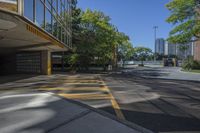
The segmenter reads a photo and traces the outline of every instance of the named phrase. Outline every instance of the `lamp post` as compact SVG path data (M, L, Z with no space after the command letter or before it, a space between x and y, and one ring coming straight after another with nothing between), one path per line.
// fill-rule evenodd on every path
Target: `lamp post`
M153 27L154 31L154 37L155 41L154 39L155 43L154 46L155 44L154 49L155 47L154 51L155 49L154 54L154 62L156 60L156 56L155 58L156 52L156 45L157 33L158 26L155 26Z

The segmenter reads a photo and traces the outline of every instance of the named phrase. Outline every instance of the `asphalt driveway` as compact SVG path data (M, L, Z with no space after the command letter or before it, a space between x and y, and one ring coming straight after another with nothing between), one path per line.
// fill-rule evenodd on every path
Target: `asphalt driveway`
M8 94L13 92L21 94L25 91L33 92L36 90L40 92L50 92L68 99L73 99L93 107L109 113L121 120L127 120L155 132L172 133L172 132L183 133L196 133L200 132L200 83L198 82L175 80L153 78L146 78L126 73L122 73L120 74L107 74L103 75L93 74L77 74L73 75L65 74L56 74L49 76L39 76L2 84L0 84L0 95Z

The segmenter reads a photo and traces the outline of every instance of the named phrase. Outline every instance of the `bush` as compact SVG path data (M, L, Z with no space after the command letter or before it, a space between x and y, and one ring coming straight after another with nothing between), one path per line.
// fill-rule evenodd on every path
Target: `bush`
M194 57L188 57L188 58L184 60L182 67L183 69L188 70L196 69L200 69L200 61L197 61L192 58Z

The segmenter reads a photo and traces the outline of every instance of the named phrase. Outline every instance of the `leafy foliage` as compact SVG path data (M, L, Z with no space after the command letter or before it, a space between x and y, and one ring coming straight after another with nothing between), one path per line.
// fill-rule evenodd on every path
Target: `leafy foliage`
M199 0L174 0L169 3L165 6L171 11L171 15L167 18L166 22L171 23L176 27L170 32L170 36L168 39L169 42L174 43L182 43L182 44L194 41L194 37L195 39L199 39L200 37L200 11Z
M194 57L188 57L188 58L184 60L184 62L182 66L183 69L188 70L197 70L198 69L199 71L200 67L200 61L196 61L192 58Z
M142 65L143 65L143 61L144 61L149 57L152 55L152 50L148 48L142 47L136 47L135 49L134 47L134 52L136 57L140 60Z
M119 32L117 28L112 24L110 22L111 19L102 12L98 11L93 11L89 9L85 10L87 11L82 11L75 6L76 5L76 1L74 2L73 11L72 27L73 29L73 41L72 39L74 50L74 54L76 54L76 57L72 54L70 58L74 60L69 62L69 63L74 62L71 64L78 64L76 65L71 65L74 66L79 66L79 68L83 68L87 70L90 65L95 64L106 67L105 66L112 63L115 63L117 51L118 47L121 51L121 53L123 57L130 56L130 51L132 50L132 46L129 41L129 37L127 36L123 33Z
M118 48L118 60L122 60L121 59L124 61L127 60L130 60L134 53L134 48L133 48L131 43L127 41L122 42L123 44L122 46L121 44Z

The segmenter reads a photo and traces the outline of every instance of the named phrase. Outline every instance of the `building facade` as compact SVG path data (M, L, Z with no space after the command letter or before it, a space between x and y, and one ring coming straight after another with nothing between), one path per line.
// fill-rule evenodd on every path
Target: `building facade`
M166 43L168 49L167 50L166 55L171 56L176 56L180 59L183 59L189 56L193 56L194 54L194 47L193 43L183 44L176 44ZM185 50L180 47L184 47L186 48Z
M162 38L158 38L160 39L156 39L155 48L155 53L157 53L161 55L164 55L165 49L165 40Z
M69 51L72 47L72 42L71 38L72 34L71 23L71 0L0 0L0 56L1 62L0 69L0 73L6 73L10 72L15 73L33 73L50 74L52 65L51 63L52 53L55 52Z
M177 47L177 46L178 45L169 43L166 45L168 45L168 49L167 52L168 50L168 55L176 55Z
M193 43L188 43L186 44L181 44L177 45L176 51L176 55L181 59L184 59L188 57L189 56L193 56L194 55L193 52ZM187 48L185 50L182 48Z
M194 43L194 59L200 61L200 41L198 41Z

